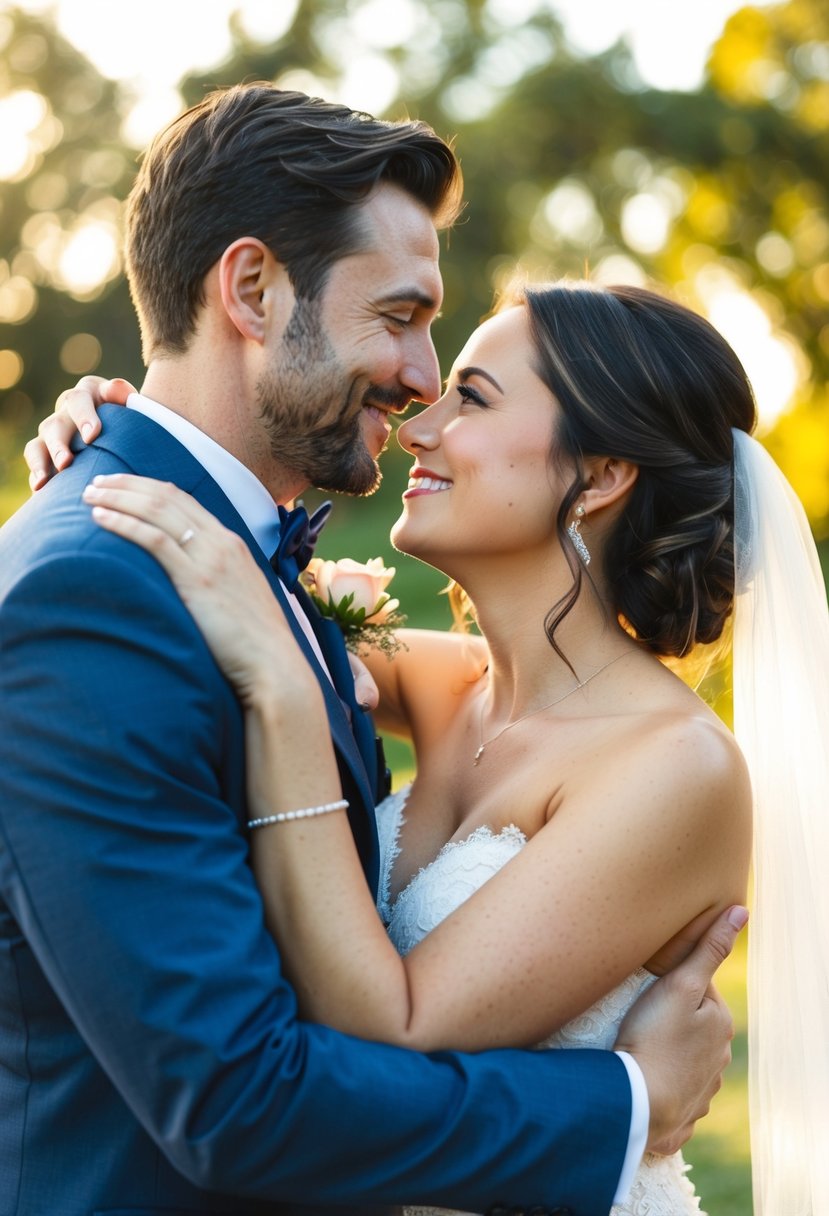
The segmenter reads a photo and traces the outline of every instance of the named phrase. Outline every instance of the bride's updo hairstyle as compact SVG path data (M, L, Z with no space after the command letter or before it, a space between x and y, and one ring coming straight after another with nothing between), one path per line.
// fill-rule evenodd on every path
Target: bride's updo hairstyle
M609 455L638 465L639 473L628 502L604 546L604 568L609 604L635 636L661 656L686 656L696 644L716 642L733 607L734 583L732 427L750 432L755 424L755 399L741 362L720 334L701 316L650 291L630 286L600 288L586 283L525 286L510 302L525 304L537 357L535 370L560 405L561 421L553 440L553 461L576 472L558 513L557 530L574 575L574 589L549 612L545 625L554 648L556 627L578 599L584 571L566 531L577 498L586 487L583 458Z

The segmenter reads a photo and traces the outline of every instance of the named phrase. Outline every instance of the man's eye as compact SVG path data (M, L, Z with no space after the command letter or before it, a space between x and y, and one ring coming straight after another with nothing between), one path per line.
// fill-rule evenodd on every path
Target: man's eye
M403 317L391 314L383 314L386 320L400 327L405 327L409 325L412 319L411 316Z

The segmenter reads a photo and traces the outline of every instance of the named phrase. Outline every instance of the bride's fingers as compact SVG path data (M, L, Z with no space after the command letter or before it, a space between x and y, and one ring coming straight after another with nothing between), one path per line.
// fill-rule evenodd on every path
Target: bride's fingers
M96 404L100 405L104 402L126 405L129 396L139 391L128 381L120 377L116 377L102 382L99 387L100 399L96 399ZM79 429L83 430L83 426L79 423ZM87 417L87 421L93 421Z
M274 696L272 672L280 671L279 694L295 700L297 690L317 689L316 681L264 574L257 566L245 541L213 519L213 531L199 528L194 510L190 522L185 514L171 519L170 508L164 512L164 527L142 517L141 493L122 490L104 492L127 499L131 508L139 502L138 514L130 509L114 509L96 502L92 506L93 519L103 528L140 546L159 562L194 619L217 662L245 705L255 705L263 695ZM184 532L175 532L184 523Z
M169 538L184 550L200 532L199 528L187 514L172 506L159 509L144 496L127 491L107 490L88 485L83 492L83 500L92 510L97 523L103 518L94 514L94 508L102 508L125 519L131 519L141 522ZM147 539L153 534L143 529L135 535ZM133 534L129 533L128 538L133 540ZM146 543L136 541L146 547Z
M189 529L192 534L188 536L186 528L177 541L167 531L134 515L100 505L93 505L92 516L101 527L138 545L153 556L165 570L179 590L183 590L193 573L194 565L186 551L187 546L197 537L195 530Z
M50 478L57 471L54 466L46 444L41 438L37 437L30 440L25 445L23 455L29 470L29 486L32 491L40 489Z
M214 531L212 535L197 527L183 515L177 520L166 514L162 525L146 517L130 503L114 507L99 502L92 505L92 517L103 528L136 544L151 554L166 571L192 610L199 605L208 610L221 604L230 609L237 605L240 613L245 605L264 604L267 612L283 618L265 579L243 539L214 520ZM128 491L112 492L113 497L128 498Z
M189 495L171 484L129 474L117 474L95 479L83 492L84 501L93 508L95 522L150 551L162 564L181 592L194 586L194 573L207 594L210 589L228 599L254 594L256 585L265 581L244 540L224 526Z
M98 505L132 515L164 530L175 539L179 539L189 528L218 538L226 531L215 518L190 496L169 483L128 474L97 476L84 490L83 498L90 505Z
M90 443L100 432L101 426L96 407L105 401L124 404L130 394L136 391L130 383L120 378L107 381L95 375L82 378L74 388L64 391L57 400L54 413L40 422L37 436L25 444L23 455L29 470L29 485L33 491L41 488L57 472L69 466L74 460L70 445L76 434L80 433L85 443Z
M24 459L30 471L29 482L31 490L39 489L57 472L69 466L74 460L70 447L72 440L79 429L68 407L60 403L64 397L69 397L78 390L69 390L59 398L57 411L41 421L38 427L38 435L27 442L24 448ZM83 399L91 400L86 393L81 393ZM89 408L95 418L95 412L90 403Z
M100 432L100 423L95 406L105 400L101 390L107 382L101 377L89 375L81 378L75 386L61 393L57 400L54 413L42 421L37 432L47 449L55 469L60 470L71 464L74 458L70 449L71 442L77 433L81 434L85 442L89 442Z
M143 475L128 473L97 474L90 484L103 488L125 490L156 499L159 504L174 503L184 508L190 506L197 512L208 518L214 518L190 494L170 482Z
M146 498L159 510L172 505L193 516L203 526L211 522L221 528L215 517L190 494L169 481L164 481L144 475L128 473L97 474L90 484L101 489L127 491Z

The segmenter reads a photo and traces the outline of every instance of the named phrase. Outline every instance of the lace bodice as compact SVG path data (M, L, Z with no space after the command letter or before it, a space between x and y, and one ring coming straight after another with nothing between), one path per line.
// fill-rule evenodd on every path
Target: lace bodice
M464 839L445 844L433 861L419 870L393 900L390 895L391 873L400 851L399 840L408 793L408 787L387 797L377 810L381 863L378 908L393 944L403 956L492 876L520 852L528 838L513 824L497 832L481 826ZM688 1168L679 1153L667 1158L646 1155L625 1205L612 1208L612 1216L704 1216L685 1174ZM577 1047L612 1048L622 1018L641 993L655 981L654 975L640 968L585 1012L550 1036L539 1047ZM404 1216L431 1216L444 1210L406 1207Z

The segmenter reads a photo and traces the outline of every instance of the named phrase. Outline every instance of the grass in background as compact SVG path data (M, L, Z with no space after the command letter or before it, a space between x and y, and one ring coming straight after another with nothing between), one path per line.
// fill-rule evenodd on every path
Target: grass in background
M734 1017L736 1033L733 1045L733 1062L726 1075L722 1089L713 1102L710 1114L701 1121L693 1138L684 1151L686 1159L692 1164L691 1178L701 1198L703 1209L711 1216L752 1216L751 1179L747 1097L747 1050L745 985L746 979L747 934L743 931L734 952L717 974L717 985L725 998Z

